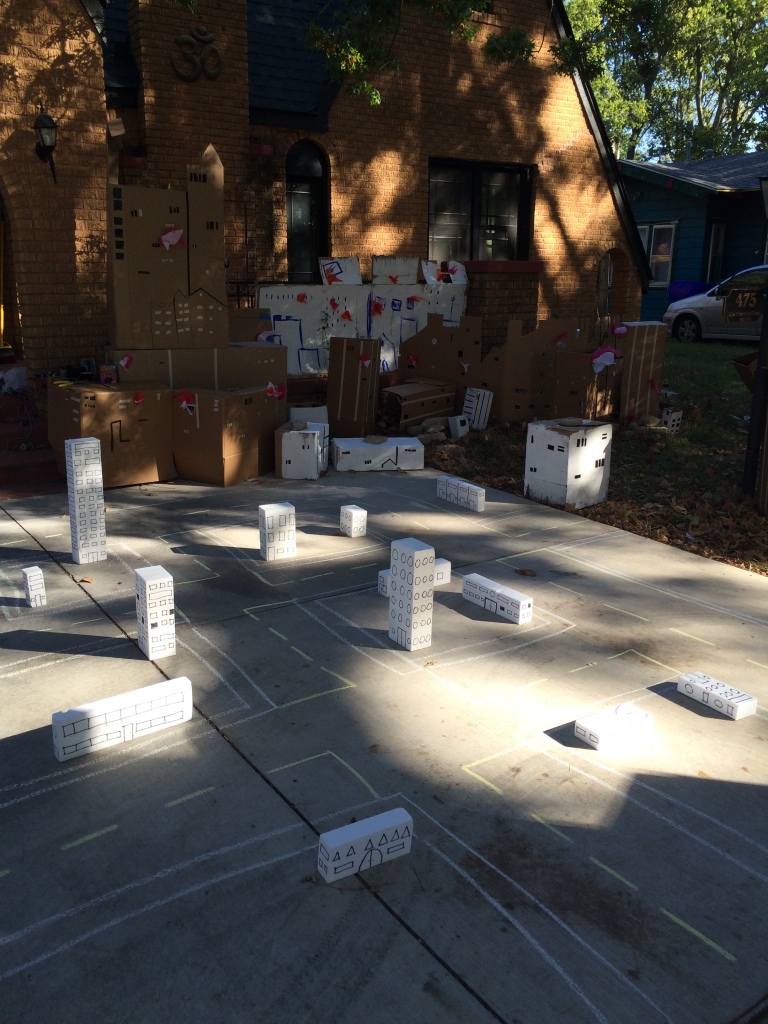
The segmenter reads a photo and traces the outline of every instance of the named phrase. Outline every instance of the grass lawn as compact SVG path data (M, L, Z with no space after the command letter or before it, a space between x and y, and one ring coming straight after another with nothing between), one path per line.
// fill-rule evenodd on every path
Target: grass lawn
M731 365L731 359L755 348L710 341L692 345L670 340L667 349L663 387L678 394L664 403L684 411L681 433L627 428L614 432L610 485L606 501L576 514L768 576L768 518L758 515L754 499L741 496L741 482L747 438L745 417L750 412L750 393ZM515 424L474 433L460 442L448 442L426 448L426 465L513 493L523 494L525 425Z

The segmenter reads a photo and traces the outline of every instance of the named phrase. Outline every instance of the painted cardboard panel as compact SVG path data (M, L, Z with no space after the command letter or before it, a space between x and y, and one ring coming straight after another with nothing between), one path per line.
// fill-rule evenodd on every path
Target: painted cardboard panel
M590 352L560 351L555 354L555 378L552 390L551 417L579 416L584 419L612 418L617 408L622 377L620 364L609 366L596 374L592 368Z
M377 421L380 356L378 340L335 338L330 339L330 357L328 369L327 406L331 433L343 437L361 437L373 431Z
M100 441L103 482L104 487L114 487L172 479L174 475L171 442L171 417L172 395L168 388L154 381L144 382L133 383L73 385L64 389L54 388L49 391L48 408L48 424L49 438L60 473L66 476L65 441L69 438L95 437Z
M285 400L279 401L264 386L228 391L205 389L175 391L172 405L173 451L178 475L186 479L226 486L269 472L274 468L274 432L285 420Z
M446 284L466 285L468 281L466 270L463 264L451 260L438 263L439 262L422 261L422 270L425 281L429 285L441 283Z
M439 381L426 379L413 379L408 383L382 389L382 400L384 407L384 414L389 424L402 430L408 426L417 424L430 417L439 416L447 416L452 413L455 402L455 385Z
M657 416L659 411L660 392L662 381L668 330L665 324L658 322L626 323L629 332L623 338L624 355L621 385L620 418L623 422L632 421L646 414Z
M227 348L229 344L229 324L228 311L225 305L203 290L198 290L190 295L179 292L174 298L177 346L184 349L197 348ZM158 345L163 348L174 347L162 344L159 338Z
M193 710L191 682L187 677L179 677L82 705L67 711L54 713L52 717L52 729L54 752L58 760L62 761L94 752L150 734L191 719Z
M372 285L407 285L416 284L418 280L419 257L388 256L372 256Z
M209 144L198 163L187 166L189 292L191 296L201 289L226 308L227 301L224 250L225 213L224 208L224 168L214 147Z
M264 332L272 330L272 319L269 311L256 308L243 307L228 309L229 329L229 340L232 345L243 343L258 343L258 335Z
M329 286L362 285L362 279L358 257L320 257L319 262L321 278L324 285Z
M161 381L171 388L206 388L220 390L267 385L271 382L278 387L287 383L287 350L279 346L264 343L244 348L183 349L158 351L135 349L107 350L107 359L116 365L120 383L128 385L135 381Z

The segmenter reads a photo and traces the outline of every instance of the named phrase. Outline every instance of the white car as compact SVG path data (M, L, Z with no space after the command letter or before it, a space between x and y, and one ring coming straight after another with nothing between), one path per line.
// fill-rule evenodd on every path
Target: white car
M734 339L758 342L761 330L762 316L742 322L727 322L723 311L726 298L732 289L751 290L757 294L764 293L768 282L768 265L761 265L743 271L731 277L704 293L687 297L670 304L662 319L670 327L673 336L684 342L694 342L704 339Z

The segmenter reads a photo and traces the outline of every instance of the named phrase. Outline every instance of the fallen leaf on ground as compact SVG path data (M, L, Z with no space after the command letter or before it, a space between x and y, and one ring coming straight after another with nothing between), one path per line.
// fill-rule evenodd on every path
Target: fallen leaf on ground
M535 577L537 574L535 570L529 569L516 569L515 572L520 575L532 577Z
M426 662L425 664L425 668L426 667L432 666L436 664L436 661L434 660Z
M93 583L93 579L90 577L84 577L79 580L79 582L92 583Z

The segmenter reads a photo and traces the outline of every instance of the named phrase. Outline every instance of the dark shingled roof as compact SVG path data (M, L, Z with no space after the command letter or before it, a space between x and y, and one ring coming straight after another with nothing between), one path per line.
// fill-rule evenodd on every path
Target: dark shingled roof
M332 25L335 13L344 6L341 0L282 0L278 3L247 0L248 30L249 101L252 123L269 124L313 130L327 130L328 112L340 86L331 79L322 53L307 46L306 39L308 27L313 23L328 27Z
M768 151L760 151L732 156L702 159L688 162L661 163L621 160L620 165L623 173L631 177L634 171L658 175L661 180L671 179L684 182L710 192L737 191L754 191L760 189L758 178L768 176Z

